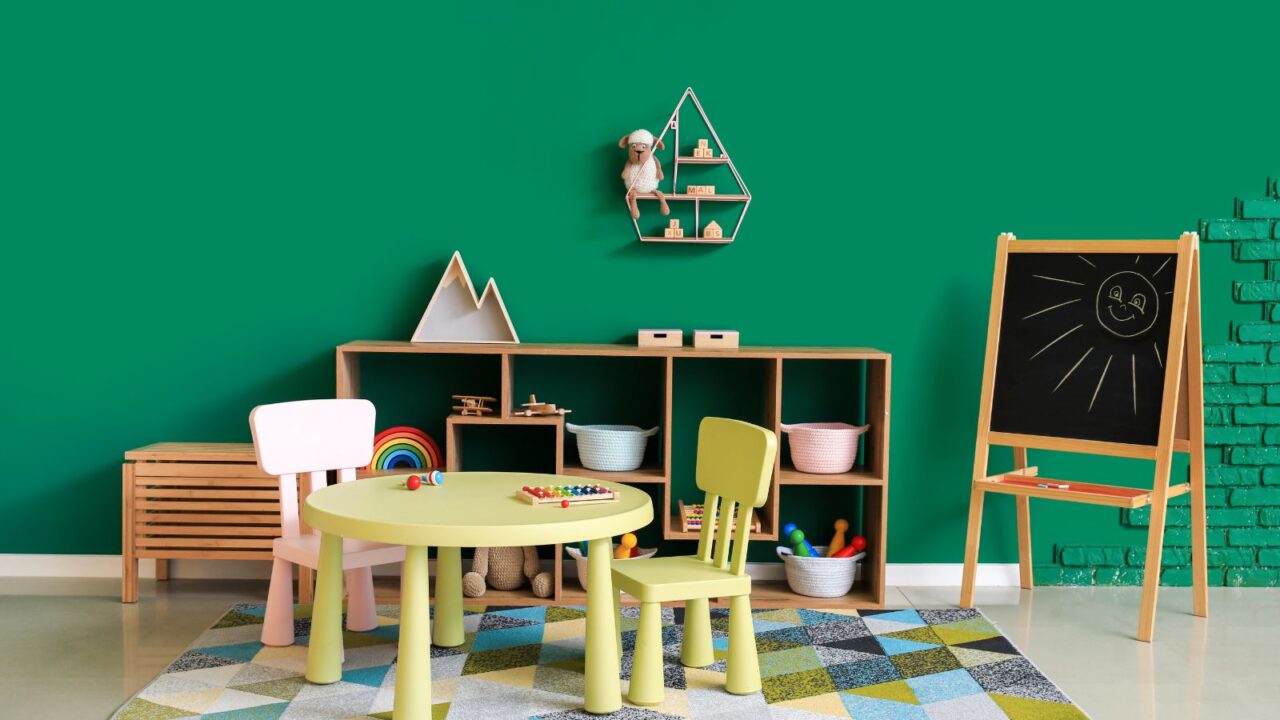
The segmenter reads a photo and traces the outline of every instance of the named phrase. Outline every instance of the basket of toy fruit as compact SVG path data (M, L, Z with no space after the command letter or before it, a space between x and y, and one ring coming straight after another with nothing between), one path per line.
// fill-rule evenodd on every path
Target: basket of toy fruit
M802 472L817 474L835 474L849 472L855 463L858 450L858 437L869 430L870 425L856 426L839 422L782 424L781 429L789 435L791 459L796 469Z

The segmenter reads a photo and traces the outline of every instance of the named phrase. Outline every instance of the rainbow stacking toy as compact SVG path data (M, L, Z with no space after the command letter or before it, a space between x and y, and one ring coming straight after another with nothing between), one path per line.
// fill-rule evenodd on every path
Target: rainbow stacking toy
M558 504L564 507L572 505L616 501L620 494L601 485L566 485L535 487L523 486L517 496L531 505L548 504Z
M443 455L434 440L424 432L416 428L404 426L397 426L381 431L374 439L373 459L369 469L380 470L392 470L396 469L419 470L444 467Z

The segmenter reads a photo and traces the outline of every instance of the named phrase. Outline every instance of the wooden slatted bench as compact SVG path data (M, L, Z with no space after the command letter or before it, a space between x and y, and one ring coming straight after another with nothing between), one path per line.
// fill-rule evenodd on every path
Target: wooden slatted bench
M122 603L137 602L139 558L156 559L156 579L168 579L170 559L272 560L272 540L280 535L278 481L258 468L252 443L157 443L126 452L123 466L122 581Z

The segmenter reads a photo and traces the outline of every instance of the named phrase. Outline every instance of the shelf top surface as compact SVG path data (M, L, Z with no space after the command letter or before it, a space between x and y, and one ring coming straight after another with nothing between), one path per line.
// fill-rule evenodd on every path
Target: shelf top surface
M124 459L138 461L202 461L207 462L256 463L255 447L250 443L164 442L160 442L127 451Z
M666 200L698 200L728 202L744 202L751 199L750 194L699 194L677 193L669 193L664 196ZM635 199L642 200L657 200L657 195L637 195Z
M780 346L744 346L734 349L708 349L689 346L675 347L643 347L627 344L548 343L418 343L402 341L357 340L338 346L338 351L344 353L388 353L530 355L569 356L619 356L770 359L778 358L799 359L889 359L891 354L874 348L862 347Z

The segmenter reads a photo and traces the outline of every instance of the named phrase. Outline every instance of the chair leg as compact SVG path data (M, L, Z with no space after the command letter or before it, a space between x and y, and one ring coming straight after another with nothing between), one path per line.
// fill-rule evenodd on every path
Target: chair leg
M621 598L621 591L615 590L614 595L614 611L617 627L617 647L619 660L623 657L622 629Z
M347 623L347 630L361 632L371 631L378 626L371 568L365 567L346 571L346 577L348 592Z
M657 603L641 603L639 624L634 652L629 694L629 701L636 705L658 705L664 701L664 683L661 632L661 605Z
M261 641L264 645L281 647L291 645L295 642L294 629L293 583L293 565L288 561L278 557L274 559L264 620Z
M730 598L730 606L726 692L740 695L751 694L761 690L761 682L749 596L743 595Z
M703 668L715 663L708 598L687 600L685 608L684 630L681 651L681 664L687 667Z

